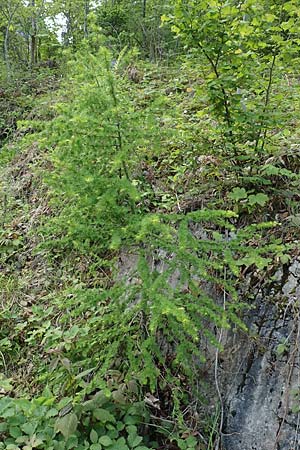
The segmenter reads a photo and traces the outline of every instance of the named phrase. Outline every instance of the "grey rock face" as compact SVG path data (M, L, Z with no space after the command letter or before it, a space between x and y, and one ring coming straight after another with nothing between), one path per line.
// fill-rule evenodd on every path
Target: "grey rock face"
M300 297L300 263L297 259L290 267L284 278L283 272L278 280L279 289L266 296L264 292L260 292L256 299L256 307L248 314L247 323L253 337L236 338L237 348L233 364L229 364L223 374L224 381L223 388L225 395L225 416L222 439L222 450L300 450L300 369L300 359L299 355L300 339L300 321L299 317ZM225 347L231 348L229 341ZM229 376L229 383L224 379Z
M224 331L222 342L224 351L219 354L218 375L218 382L223 399L224 417L220 450L300 450L300 259L292 262L289 267L285 267L276 274L273 281L257 280L257 287L249 287L248 290L256 295L253 301L253 309L249 310L245 319L250 333L234 333L228 330ZM213 345L202 339L201 343L207 362L199 365L205 374L207 395L210 411L213 411L213 402L218 401L216 393L214 365L216 350ZM125 276L130 284L135 282L138 255L124 253L120 256L119 267L119 277ZM160 273L164 272L173 256L159 249L154 255L149 256L149 267ZM176 269L169 279L170 286L176 287L181 273ZM218 294L212 292L212 287L207 285L208 292L218 301ZM194 233L202 237L202 230L195 227ZM198 377L204 379L203 374Z

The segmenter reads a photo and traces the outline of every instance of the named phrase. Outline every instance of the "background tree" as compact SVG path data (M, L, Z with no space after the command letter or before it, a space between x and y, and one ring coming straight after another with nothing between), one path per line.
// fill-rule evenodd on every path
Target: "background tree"
M0 7L0 18L3 32L4 36L3 41L3 56L6 68L6 73L8 78L12 77L11 76L11 62L10 60L13 52L10 45L11 43L12 34L16 32L15 30L15 26L17 19L17 17L23 5L20 0L1 0Z
M158 60L168 56L169 52L173 52L176 45L174 38L167 27L161 28L161 15L169 13L172 9L172 3L168 0L162 3L157 0L152 0L137 2L120 0L100 4L96 10L98 25L102 31L108 38L110 47L116 47L119 51L126 45L138 48L142 54L151 60Z

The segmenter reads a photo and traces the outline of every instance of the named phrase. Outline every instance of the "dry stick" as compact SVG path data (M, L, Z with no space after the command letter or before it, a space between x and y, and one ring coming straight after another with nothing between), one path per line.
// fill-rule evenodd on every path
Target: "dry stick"
M286 384L286 391L284 399L284 409L283 416L278 429L275 442L274 445L273 450L276 450L280 437L282 429L286 419L288 413L289 399L289 386L292 378L294 367L295 369L295 364L296 354L299 349L299 343L298 345L300 335L300 331L299 314L297 318L298 320L297 331L295 343L295 346L288 361L289 367Z
M265 106L263 114L266 111L269 103L271 90L272 85L273 75L276 59L276 54L274 54L273 57L269 75L269 80L266 95ZM261 148L261 153L264 149L264 148L267 132L267 127L265 127Z
M7 365L3 354L1 350L0 353L3 363L4 371L6 375L7 373Z
M221 393L218 380L218 366L219 350L219 346L216 350L215 359L214 372L215 384L220 404L220 414L219 433L217 439L216 438L215 450L219 450L220 442L220 437L222 433L222 431L224 420L224 407ZM226 310L226 299L227 295L226 292L225 287L224 285L223 296L223 307L224 313ZM222 341L223 335L223 328L221 327L219 335L218 342L218 343L220 347ZM226 267L224 267L224 281L226 281L227 274L226 269Z
M296 447L299 435L300 419L300 410L297 415L297 420L295 433L294 442L294 446L296 450ZM299 314L298 321L298 333L299 335L300 325L300 316ZM298 370L298 384L300 387L300 370ZM300 352L298 347L298 360L300 357ZM299 341L299 337L298 335L298 339Z
M296 450L296 447L299 435L300 419L300 410L297 415L297 420L295 433L294 442L294 446ZM299 342L300 332L300 315L298 312L298 323L297 334L297 338L296 342ZM298 384L300 387L300 370L298 370ZM300 357L300 350L298 345L298 360Z
M8 206L7 207L8 203L8 197L6 192L4 190L3 203L3 216L2 225L4 228L6 217Z

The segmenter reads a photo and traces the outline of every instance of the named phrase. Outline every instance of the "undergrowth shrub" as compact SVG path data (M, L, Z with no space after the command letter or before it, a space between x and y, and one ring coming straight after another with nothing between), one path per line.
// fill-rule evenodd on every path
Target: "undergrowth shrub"
M163 21L171 25L174 33L186 46L189 55L184 60L184 66L189 67L196 64L201 75L201 84L196 86L195 97L199 105L194 117L200 117L200 136L209 141L206 153L214 160L213 167L209 167L213 189L218 183L222 196L218 204L223 204L223 196L229 193L232 188L243 188L247 191L244 197L240 197L238 201L240 208L251 213L255 212L256 207L263 206L270 216L287 207L292 213L298 200L299 190L299 171L294 169L292 161L288 164L286 158L279 156L290 152L288 148L292 145L298 133L294 123L299 123L296 76L299 57L299 17L296 4L292 1L279 4L276 0L265 2L242 1L238 4L234 1L190 1L177 0L175 4L174 13L163 17ZM267 195L270 201L263 203L261 195ZM234 193L228 199L238 200ZM219 177L219 183L214 179Z
M112 397L113 393L107 389L98 392L79 404L73 404L73 399L66 397L57 402L49 390L39 397L33 400L21 399L13 399L6 397L0 398L0 433L1 439L0 448L4 450L31 450L35 448L47 450L65 450L69 449L86 450L100 450L104 449L117 450L127 450L131 449L144 450L151 448L148 437L139 434L143 431L141 423L149 420L144 404L136 402L129 404L121 400L117 401Z
M134 207L141 197L132 179L132 170L138 162L137 149L139 145L142 123L133 107L117 87L110 65L112 57L106 52L102 51L99 55L80 57L73 63L73 72L66 102L56 105L57 117L53 124L49 143L55 147L50 157L55 170L49 173L49 182L54 188L54 198L57 194L56 202L61 209L62 195L64 205L61 213L54 219L56 233L61 226L62 233L57 240L60 246L82 249L93 247L96 252L101 253L109 250L111 240L115 229L124 227L140 213Z

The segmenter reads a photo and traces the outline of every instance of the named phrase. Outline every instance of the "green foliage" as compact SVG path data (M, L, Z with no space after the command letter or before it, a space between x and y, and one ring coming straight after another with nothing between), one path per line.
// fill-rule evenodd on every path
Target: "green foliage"
M298 388L296 388L292 390L291 393L293 401L293 404L291 409L294 414L295 414L299 413L300 409L300 389Z
M53 123L50 137L44 140L54 148L49 155L54 170L47 175L57 212L40 230L46 240L42 247L60 255L62 251L88 254L97 261L95 270L110 270L109 279L98 290L77 281L60 294L51 299L52 308L60 314L60 321L52 322L54 310L49 310L49 322L45 309L36 310L36 321L28 335L28 342L42 344L50 354L60 353L52 361L54 372L40 370L40 380L49 383L55 389L61 383L58 395L75 395L85 389L79 370L97 366L97 380L103 380L110 368L120 371L127 383L133 378L137 380L143 391L149 390L153 393L167 389L172 392L174 410L179 418L181 408L188 400L188 392L182 391L182 383L187 383L190 390L197 378L197 368L205 361L200 340L206 338L214 345L219 345L210 326L228 328L232 325L245 329L239 314L246 305L239 300L235 284L243 266L263 269L271 263L273 254L282 255L285 247L280 240L271 240L263 245L255 245L275 223L264 223L239 229L233 226L238 217L235 212L208 208L187 213L151 212L146 205L149 192L144 191L140 161L147 145L147 153L151 152L149 136L155 136L157 131L153 115L156 108L136 111L125 94L125 84L110 66L111 55L103 49L99 56L77 56L70 75L72 82L70 92L66 92L67 100L57 106L58 114ZM117 272L123 268L113 263L113 254L127 250L133 254L133 261L123 279ZM265 205L267 195L245 191L248 209ZM227 299L226 311L220 304L220 299L224 294ZM44 317L43 331L39 324Z
M87 449L94 450L128 450L132 449L143 450L151 448L147 439L142 437L139 432L142 428L139 422L147 420L147 413L141 403L123 404L114 401L110 392L107 388L106 391L100 391L80 403L72 404L72 398L63 398L58 403L48 390L43 396L30 401L25 399L15 399L3 396L0 400L0 433L1 439L0 448L4 450L16 450L20 449L31 450L35 448L50 450L68 450L72 449L83 450Z
M173 15L163 17L164 21L172 24L172 29L190 50L193 60L200 60L204 75L202 95L205 106L205 113L212 116L213 120L217 120L218 127L213 130L218 143L215 147L214 154L219 151L222 158L226 158L228 164L234 162L235 168L231 166L231 174L236 176L235 186L249 190L254 189L253 195L260 194L259 188L270 185L270 169L261 170L260 165L266 162L268 155L279 153L286 140L277 130L279 126L288 129L291 125L292 119L287 106L294 100L285 98L282 89L287 72L291 73L293 69L287 66L286 62L297 58L299 53L299 36L296 31L299 19L295 11L293 2L287 2L278 6L277 2L261 2L243 1L238 5L233 1L187 1L177 0ZM293 40L289 39L285 31L286 22L293 28ZM248 201L253 205L262 203L255 197ZM274 168L284 175L284 168ZM290 173L286 171L285 176L290 177Z
M253 209L253 207L259 206L264 207L268 201L269 199L268 195L267 195L263 193L251 194L244 189L246 188L234 188L231 193L229 193L228 197L236 203L240 203L240 208L246 208L250 213ZM242 200L242 202L239 201Z
M71 48L65 54L68 75L52 109L53 120L40 133L45 118L16 116L20 133L36 133L23 140L23 146L39 141L42 154L35 153L30 162L48 187L47 207L34 210L36 196L30 197L30 188L17 191L11 204L6 192L1 197L4 218L0 230L0 261L6 272L0 276L1 299L5 307L1 313L0 353L4 375L0 377L0 430L3 450L23 448L112 450L147 449L171 442L183 450L197 447L197 439L188 428L186 412L192 397L199 397L199 372L205 362L204 342L220 348L215 329L246 328L242 320L242 311L249 306L238 297L246 270L265 271L289 260L283 226L277 233L283 210L289 223L288 232L299 231L299 150L298 141L299 113L290 106L300 93L292 67L287 71L287 63L292 55L298 63L298 14L293 2L254 2L177 0L162 10L156 1L146 2L145 15L138 4L105 2L90 15L79 0L66 9L62 1L53 6L53 14L63 11L69 15L69 26L64 44ZM127 69L132 54L123 49L117 62L107 49L99 49L98 24L102 27L108 44L114 49L137 45L143 54L157 60L179 41L186 46L180 67L155 67L139 62L140 72L134 79ZM32 401L6 397L16 391L19 373L30 358L34 365L26 386L35 397ZM171 44L169 30L158 27L161 12L179 39ZM218 416L217 412L210 430L208 446L212 449ZM152 442L152 433L143 425L148 423L162 434ZM31 262L35 259L49 259L42 270ZM162 417L151 420L145 404ZM46 384L54 394L36 395ZM9 214L10 209L16 210L21 217L17 223ZM31 108L32 98L20 100L26 110ZM283 343L277 349L278 357L286 350ZM83 49L73 56L71 47ZM39 279L31 284L33 271ZM25 171L22 165L15 178Z
M92 244L97 251L108 251L113 238L119 230L124 228L140 214L132 212L140 197L131 174L137 161L136 149L139 145L140 119L132 107L120 92L116 90L115 82L110 67L111 56L103 50L98 56L89 55L89 61L79 56L73 67L73 77L72 90L69 95L74 95L74 99L67 103L56 105L59 115L53 123L51 145L55 145L55 152L52 153L51 158L56 170L50 177L50 182L58 194L58 204L63 193L66 201L66 205L58 220L54 219L64 232L64 239L59 238L60 242L72 248L85 249ZM99 59L104 59L104 65L99 65Z
M39 101L39 97L47 92L55 88L57 81L55 74L47 72L41 72L37 71L34 76L30 73L25 74L21 72L15 75L13 80L3 82L0 91L0 144L2 154L5 144L11 140L15 134L19 135L29 133L40 130L41 126L38 122L38 113L35 114L35 107L38 111ZM27 120L26 127L24 122L21 128L21 122ZM10 153L14 154L12 148ZM36 123L33 122L36 118ZM3 156L1 153L1 160Z
M174 52L174 41L170 29L160 27L161 20L161 16L170 12L173 8L172 2L166 1L162 3L155 0L146 0L140 3L129 1L108 2L101 5L96 9L97 24L108 40L110 48L118 52L125 46L134 47L138 48L141 54L145 57L153 61L157 61L166 58Z

